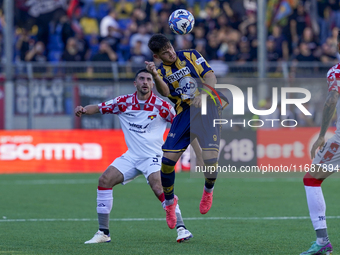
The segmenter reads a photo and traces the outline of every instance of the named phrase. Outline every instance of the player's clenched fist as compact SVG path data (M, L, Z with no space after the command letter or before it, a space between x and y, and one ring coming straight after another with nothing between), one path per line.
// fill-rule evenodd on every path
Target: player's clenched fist
M154 62L150 62L146 61L145 60L146 68L153 76L156 76L158 74L157 69Z
M77 106L74 111L76 116L79 117L81 117L81 115L86 113L86 109L85 108L81 106Z

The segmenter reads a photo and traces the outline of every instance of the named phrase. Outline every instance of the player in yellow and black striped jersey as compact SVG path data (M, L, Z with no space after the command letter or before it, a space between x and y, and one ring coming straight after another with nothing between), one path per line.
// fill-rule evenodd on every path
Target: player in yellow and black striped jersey
M158 91L161 95L166 96L176 105L176 109L177 115L173 122L168 136L162 148L164 153L162 158L161 175L163 188L168 206L166 210L167 223L170 228L175 225L176 217L174 209L177 202L177 198L174 194L174 181L175 177L174 166L181 155L190 143L192 138L196 136L201 147L205 166L212 167L217 167L221 127L213 127L213 119L220 119L221 115L222 105L214 105L213 100L207 100L207 115L201 116L201 102L200 91L205 87L204 89L213 88L217 81L214 73L207 61L203 58L201 54L195 50L185 50L176 52L168 39L163 34L155 34L150 39L148 45L153 54L154 58L161 60L162 64L157 68L153 62L146 62L146 67L152 74ZM204 191L200 205L200 211L203 215L208 212L211 206L214 183L216 179L216 175L206 175ZM219 92L219 97L226 102L225 107L228 103L227 98Z

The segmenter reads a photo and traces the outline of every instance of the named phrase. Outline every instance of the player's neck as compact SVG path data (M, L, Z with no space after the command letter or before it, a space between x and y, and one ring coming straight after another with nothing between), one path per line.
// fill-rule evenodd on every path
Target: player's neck
M151 93L151 92L147 94L143 95L143 94L137 92L137 99L139 100L143 100L143 101L148 99L150 97Z

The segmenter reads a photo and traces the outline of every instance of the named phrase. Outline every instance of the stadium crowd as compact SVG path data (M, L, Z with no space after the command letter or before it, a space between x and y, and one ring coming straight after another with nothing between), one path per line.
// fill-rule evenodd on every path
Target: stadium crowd
M161 33L166 34L177 49L195 48L208 60L231 61L241 63L257 60L257 44L256 1L252 0L202 0L198 1L170 0L57 0L52 2L60 2L54 11L44 10L37 13L40 1L15 0L15 24L16 28L15 37L15 61L35 61L39 62L52 61L115 61L119 63L141 63L152 58L151 54L147 47L147 42L153 33ZM286 1L267 0L268 10L267 14L268 36L266 44L268 61L318 61L329 64L338 62L338 55L336 46L338 29L340 25L340 6L338 0L317 0L317 18L313 16L311 1L284 0ZM168 24L168 17L175 10L181 8L190 10L195 16L195 27L191 34L183 36L177 36L170 31ZM4 20L3 14L0 23L0 29L3 30Z

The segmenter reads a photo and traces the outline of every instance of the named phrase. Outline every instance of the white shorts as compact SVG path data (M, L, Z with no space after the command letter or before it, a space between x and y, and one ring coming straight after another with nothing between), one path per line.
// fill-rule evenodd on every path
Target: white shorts
M110 165L116 168L122 173L124 177L124 181L121 183L124 185L137 177L142 174L144 175L148 184L148 176L153 173L161 170L161 157L153 157L142 159L135 159L126 153L120 157L115 159Z
M326 171L332 172L333 171L340 171L340 142L339 138L335 135L328 139L327 141L321 150L318 151L315 157L312 162L312 164L315 164L320 166Z

